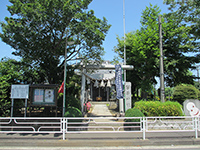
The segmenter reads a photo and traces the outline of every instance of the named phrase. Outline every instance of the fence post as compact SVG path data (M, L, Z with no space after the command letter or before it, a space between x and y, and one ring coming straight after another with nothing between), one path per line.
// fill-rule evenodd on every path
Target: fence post
M67 134L68 128L68 119L66 119L66 123L65 130Z
M196 116L195 118L195 137L197 140L198 136L198 121Z
M65 118L62 119L63 129L62 128L63 131L63 140L65 140Z
M143 117L143 122L142 120L143 124L143 140L145 140L145 129L146 131L145 124L146 126L145 121L145 117Z

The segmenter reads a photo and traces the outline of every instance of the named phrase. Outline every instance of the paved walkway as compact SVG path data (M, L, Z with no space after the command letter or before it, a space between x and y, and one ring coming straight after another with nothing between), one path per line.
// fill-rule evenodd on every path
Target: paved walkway
M100 117L112 117L115 115L111 113L108 107L108 104L110 103L102 102L93 102L92 105L92 110L90 114L88 115L91 117L99 117L97 118L92 120L88 125L88 131L116 131L120 128L120 132L121 131L125 130L122 128L119 127L122 127L124 121L112 119L102 118Z
M90 115L92 117L113 117L113 116L108 108L107 104L108 104L110 103L102 102L98 102L94 103L95 102L92 103L93 105L92 111Z

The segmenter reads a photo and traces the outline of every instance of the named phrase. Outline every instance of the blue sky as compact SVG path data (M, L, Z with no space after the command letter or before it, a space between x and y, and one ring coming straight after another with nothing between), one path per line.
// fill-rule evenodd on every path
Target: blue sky
M113 47L117 45L117 39L116 41L117 34L119 37L123 37L124 33L123 20L123 0L93 0L93 2L89 5L89 9L93 9L95 13L95 15L99 18L105 17L108 21L108 23L112 25L107 35L103 45L104 49L106 53L104 57L105 60L112 60L114 55ZM161 10L161 14L164 13L168 12L168 11L167 7L169 6L163 4L163 0L125 0L125 33L136 30L140 28L140 22L142 11L146 9L145 8L150 6L150 4L159 6Z
M100 18L101 19L105 16L108 21L108 23L112 25L109 31L103 44L104 49L106 52L104 58L104 60L112 60L115 54L114 53L113 49L117 44L117 39L116 41L117 34L119 37L123 37L123 0L93 0L93 1L89 6L89 10L92 9L94 10L96 17ZM168 6L163 4L163 0L125 0L125 28L126 33L132 31L136 30L140 28L140 24L141 14L143 10L145 10L146 6L149 6L150 4L157 5L159 6L162 12L160 13L164 13L168 12L167 7ZM0 58L7 57L17 59L16 57L11 54L13 50L11 47L0 40L0 45L1 53ZM9 0L1 0L0 11L1 9L0 17L0 21L4 21L5 16L10 16L9 11L8 13L6 5L10 5ZM0 32L2 32L1 30L0 28Z

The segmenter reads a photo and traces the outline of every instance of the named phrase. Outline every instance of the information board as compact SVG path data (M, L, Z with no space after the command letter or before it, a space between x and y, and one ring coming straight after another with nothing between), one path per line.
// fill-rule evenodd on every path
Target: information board
M29 97L29 85L11 85L11 99L28 99Z
M49 106L56 105L57 103L57 93L56 95L58 88L57 88L58 86L56 85L31 85L30 88L30 98L33 106L34 105L44 105Z
M54 89L46 89L45 92L45 102L48 102L53 103L54 101L55 96L54 95Z
M43 99L44 95L43 97L44 93L44 89L35 89L34 92L34 102L43 102Z

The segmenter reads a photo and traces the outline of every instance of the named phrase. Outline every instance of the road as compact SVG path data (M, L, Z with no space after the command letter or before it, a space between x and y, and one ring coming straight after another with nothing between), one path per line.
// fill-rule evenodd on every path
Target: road
M14 148L10 147L0 147L0 150L26 150L24 149L33 150L198 150L200 149L200 145L198 146L193 146L195 145L191 146L188 145L184 146L175 146L171 145L173 146L150 146L128 147L70 147L72 148L68 147L33 147L35 148L31 147L12 147Z

